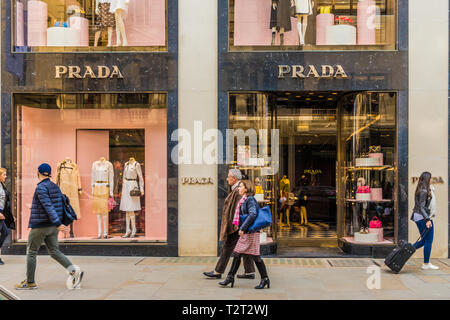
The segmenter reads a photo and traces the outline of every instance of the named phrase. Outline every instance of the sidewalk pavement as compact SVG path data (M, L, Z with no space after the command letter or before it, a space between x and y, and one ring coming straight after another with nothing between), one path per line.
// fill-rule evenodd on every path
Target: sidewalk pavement
M259 274L255 280L236 279L234 288L223 288L217 284L220 280L205 279L202 273L213 269L218 257L171 257L167 258L151 257L91 257L73 256L69 257L73 263L79 265L85 273L81 290L68 290L65 286L67 275L62 267L48 256L38 256L36 279L39 289L27 291L18 291L13 289L14 285L25 278L25 256L1 256L6 265L0 266L0 284L9 289L21 299L96 300L153 300L157 299L172 300L279 300L364 299L450 299L450 259L433 259L432 263L439 266L441 270L421 270L421 259L411 259L400 274L393 274L383 264L383 260L362 258L325 259L291 258L264 258L271 282L271 289L255 290L254 286L259 283ZM367 285L368 278L372 276L370 283L372 288L376 285L376 273L368 274L368 266L380 266L380 289L369 289ZM242 265L238 273L243 272Z

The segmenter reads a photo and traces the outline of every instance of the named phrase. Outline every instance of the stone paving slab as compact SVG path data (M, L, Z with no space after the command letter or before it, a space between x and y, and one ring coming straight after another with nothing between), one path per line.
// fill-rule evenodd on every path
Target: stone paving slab
M19 298L43 300L51 299L72 300L187 300L264 300L268 299L285 300L300 300L304 299L325 300L362 299L366 300L381 299L450 299L450 267L447 259L431 260L435 264L440 266L441 270L421 270L421 259L412 259L400 274L394 274L378 259L347 259L269 258L265 259L271 282L271 288L263 290L253 289L259 282L259 275L254 280L236 279L234 288L218 286L219 279L206 279L201 272L211 271L218 257L176 257L172 258L144 257L70 257L72 262L81 266L85 273L81 290L69 290L65 288L66 275L65 270L48 256L39 256L36 277L39 289L31 291L19 291L13 290L14 285L25 278L25 256L1 256L6 265L0 266L0 285L14 292ZM368 289L367 284L368 278L373 274L367 273L367 266L379 265L380 289ZM242 265L238 273L244 272Z

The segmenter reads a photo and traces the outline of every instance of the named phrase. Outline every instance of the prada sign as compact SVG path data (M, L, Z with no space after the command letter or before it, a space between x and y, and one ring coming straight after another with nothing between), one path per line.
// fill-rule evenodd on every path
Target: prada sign
M183 185L187 184L191 185L195 185L199 184L200 185L213 184L213 179L210 177L183 177L182 179L182 183Z
M299 65L279 65L278 68L279 68L278 79L284 79L285 77L292 78L299 78L303 79L305 78L328 79L339 78L348 79L349 77L346 73L342 65L334 65L336 66L328 65L321 65L320 68L316 68L316 66L312 65L305 66Z
M82 69L81 67L77 66L55 66L55 79L67 78L70 79L83 79L87 78L96 79L111 79L115 78L122 79L124 78L118 66L112 66L111 68L106 66L100 66L96 67L86 66Z

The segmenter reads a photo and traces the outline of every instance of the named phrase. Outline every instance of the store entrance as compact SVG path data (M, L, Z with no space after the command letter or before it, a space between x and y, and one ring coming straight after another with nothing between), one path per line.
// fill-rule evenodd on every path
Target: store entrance
M279 130L279 160L280 164L275 188L279 197L276 224L277 239L280 246L337 246L336 219L337 212L336 195L337 139L337 94L330 92L284 92L275 94L274 100L275 128Z

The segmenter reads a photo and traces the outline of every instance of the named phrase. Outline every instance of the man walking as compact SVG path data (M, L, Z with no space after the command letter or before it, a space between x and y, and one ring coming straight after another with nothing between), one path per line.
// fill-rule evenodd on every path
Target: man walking
M239 240L238 227L232 223L237 205L241 197L237 187L242 177L241 171L238 169L232 169L228 171L227 181L232 190L225 200L222 213L220 236L220 241L225 241L224 245L223 245L219 259L214 270L210 272L204 272L204 275L208 277L220 279L226 268L229 260L238 240ZM244 257L243 259L245 272L243 275L237 275L238 278L253 279L255 278L255 269L253 261L250 257Z
M63 212L63 200L60 188L50 180L51 174L51 166L45 163L38 166L38 177L40 181L37 185L33 198L29 226L31 230L28 237L27 250L27 279L16 285L16 290L28 290L37 288L35 281L36 259L37 252L44 241L51 257L63 266L67 271L69 275L67 282L67 287L73 289L79 286L83 277L83 273L78 266L72 264L66 256L60 252L58 242L58 234L60 231L64 232L67 228L62 224Z

